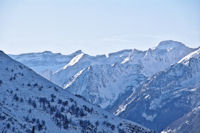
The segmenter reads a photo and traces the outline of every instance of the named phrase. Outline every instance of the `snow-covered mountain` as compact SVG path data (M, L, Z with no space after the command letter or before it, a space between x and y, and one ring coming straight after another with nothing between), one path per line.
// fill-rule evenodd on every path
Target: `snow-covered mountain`
M116 108L125 100L130 93L142 83L146 81L149 77L158 72L164 70L170 66L178 61L193 50L193 49L187 47L183 44L179 42L173 41L164 41L159 43L157 47L149 49L145 51L133 50L125 50L114 53L112 53L107 56L103 55L93 56L87 55L80 51L73 54L73 58L64 65L61 63L63 67L58 69L51 74L51 78L46 77L56 84L73 93L80 95L84 97L89 101L102 107L112 112ZM32 68L26 61L20 60L16 56L13 58L26 64ZM42 73L34 68L38 73ZM23 59L23 55L21 55L22 60ZM41 66L37 64L38 68ZM58 62L54 64L60 64Z
M61 88L35 73L35 72L20 63L15 61L1 51L0 52L0 118L0 132L14 133L31 133L34 129L37 133L41 132L52 133L62 133L66 132L71 133L77 133L81 132L86 133L104 132L109 133L113 133L117 132L122 133L140 133L153 132L149 130L129 121L116 117L109 113L73 95L67 91Z
M48 56L44 58L44 53L37 53L39 57L36 56L32 58L25 56L30 54L11 56L15 59L29 66L45 77L47 76L40 69L44 68L51 71L51 75L47 78L65 89L66 93L70 92L92 103L100 106L115 114L127 119L135 121L150 128L160 131L168 126L187 113L191 112L195 107L199 105L198 101L200 100L199 83L200 76L199 71L199 50L186 47L184 44L174 41L162 41L155 48L151 48L145 51L135 50L125 50L107 55L90 56L80 51L78 51L70 55L63 55L59 54L62 57L54 58L57 54L51 53L52 57ZM47 59L56 58L54 64L48 65ZM58 61L62 58L62 63ZM37 63L40 59L42 63ZM53 68L54 65L59 67ZM33 59L36 63L32 63ZM35 65L37 67L31 67Z
M157 131L160 131L164 129L176 120L182 117L186 114L192 111L192 110L200 105L200 48L192 52L183 58L177 63L165 70L156 74L150 78L143 84L140 87L136 88L134 92L126 99L127 101L120 105L115 114L116 114L122 117L130 120L134 120L139 123L147 127L150 127Z
M53 75L52 82L56 83L74 94L80 95L84 97L89 101L102 107L112 111L130 92L131 91L146 80L150 76L156 73L165 69L178 61L193 50L187 47L180 42L170 41L164 41L159 44L156 48L150 49L146 51L132 50L126 50L111 54L107 57L103 56L93 57L86 55L80 54L83 55L76 63L72 65L67 64L65 67ZM78 59L76 58L71 60ZM80 55L77 56L80 57Z
M32 69L44 77L48 79L51 79L52 74L56 72L58 70L64 66L73 58L79 54L83 52L79 50L69 55L63 55L59 53L53 53L49 51L47 51L40 53L31 53L16 55L9 55L9 56L18 61L24 64Z

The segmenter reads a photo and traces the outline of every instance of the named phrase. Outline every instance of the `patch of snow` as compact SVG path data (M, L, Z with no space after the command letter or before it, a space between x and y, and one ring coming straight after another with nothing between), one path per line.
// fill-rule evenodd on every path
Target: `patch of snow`
M66 84L64 88L65 89L69 87L71 84L72 86L72 83L76 80L78 76L80 76L85 69L82 69L82 70L78 72L78 73L73 76L73 80Z
M148 115L144 112L143 111L142 115L145 119L149 121L153 121L156 116L158 116L156 114L152 115Z
M151 101L149 109L151 110L155 110L160 107L161 107L161 103L162 99L161 97L154 99Z
M149 98L151 96L149 94L145 96L145 99Z
M121 63L122 64L124 64L130 60L130 57L126 57Z
M79 60L83 57L84 53L82 53L78 55L73 58L68 64L63 67L63 69L66 69L67 67L75 65Z

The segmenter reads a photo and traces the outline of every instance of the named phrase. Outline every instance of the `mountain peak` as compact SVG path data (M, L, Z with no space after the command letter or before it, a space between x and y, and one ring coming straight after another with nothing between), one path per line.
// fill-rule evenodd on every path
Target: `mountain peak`
M74 57L81 54L85 54L82 50L78 50L70 54L70 56Z
M50 51L45 51L41 53L47 53L45 54L53 53Z
M0 55L6 54L4 52L0 50Z
M3 58L1 57L5 58L8 57L6 58L11 58L9 56L4 53L4 52L0 50L0 58Z
M165 40L167 41L163 41L158 44L156 48L157 49L164 49L168 50L177 48L186 47L183 43L177 41L169 40Z
M82 50L78 50L73 53L75 54L80 54L84 52Z

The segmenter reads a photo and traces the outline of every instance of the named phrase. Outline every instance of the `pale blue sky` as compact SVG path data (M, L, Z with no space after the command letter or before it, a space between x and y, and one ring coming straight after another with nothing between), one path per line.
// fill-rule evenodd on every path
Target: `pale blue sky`
M13 54L42 51L47 50L68 54L80 49L92 55L112 52L124 49L130 49L135 48L143 50L157 45L161 40L175 40L180 41L191 47L196 47L200 46L200 0L0 0L0 49L8 53Z

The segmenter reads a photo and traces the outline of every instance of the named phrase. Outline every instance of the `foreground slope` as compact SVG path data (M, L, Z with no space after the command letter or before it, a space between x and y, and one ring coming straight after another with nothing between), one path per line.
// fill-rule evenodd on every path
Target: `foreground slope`
M129 96L130 102L126 105L126 109L122 112L116 113L124 118L126 118L130 120L134 120L139 123L147 127L150 127L157 131L160 131L164 129L172 123L183 116L191 111L196 107L200 105L200 48L195 51L189 54L182 59L176 64L172 65L171 67L164 71L160 72L152 77L146 82L144 84L137 88L133 95Z
M0 132L5 132L9 133L16 132L16 133L25 132L30 133L34 126L36 132L57 133L55 132L61 133L68 132L75 133L84 132L93 133L97 132L101 133L106 132L106 133L119 132L133 133L136 132L140 133L147 132L151 132L151 131L131 122L114 116L101 109L90 104L81 99L76 97L65 91L60 88L37 74L33 71L22 64L15 61L2 52L0 52L0 107Z

